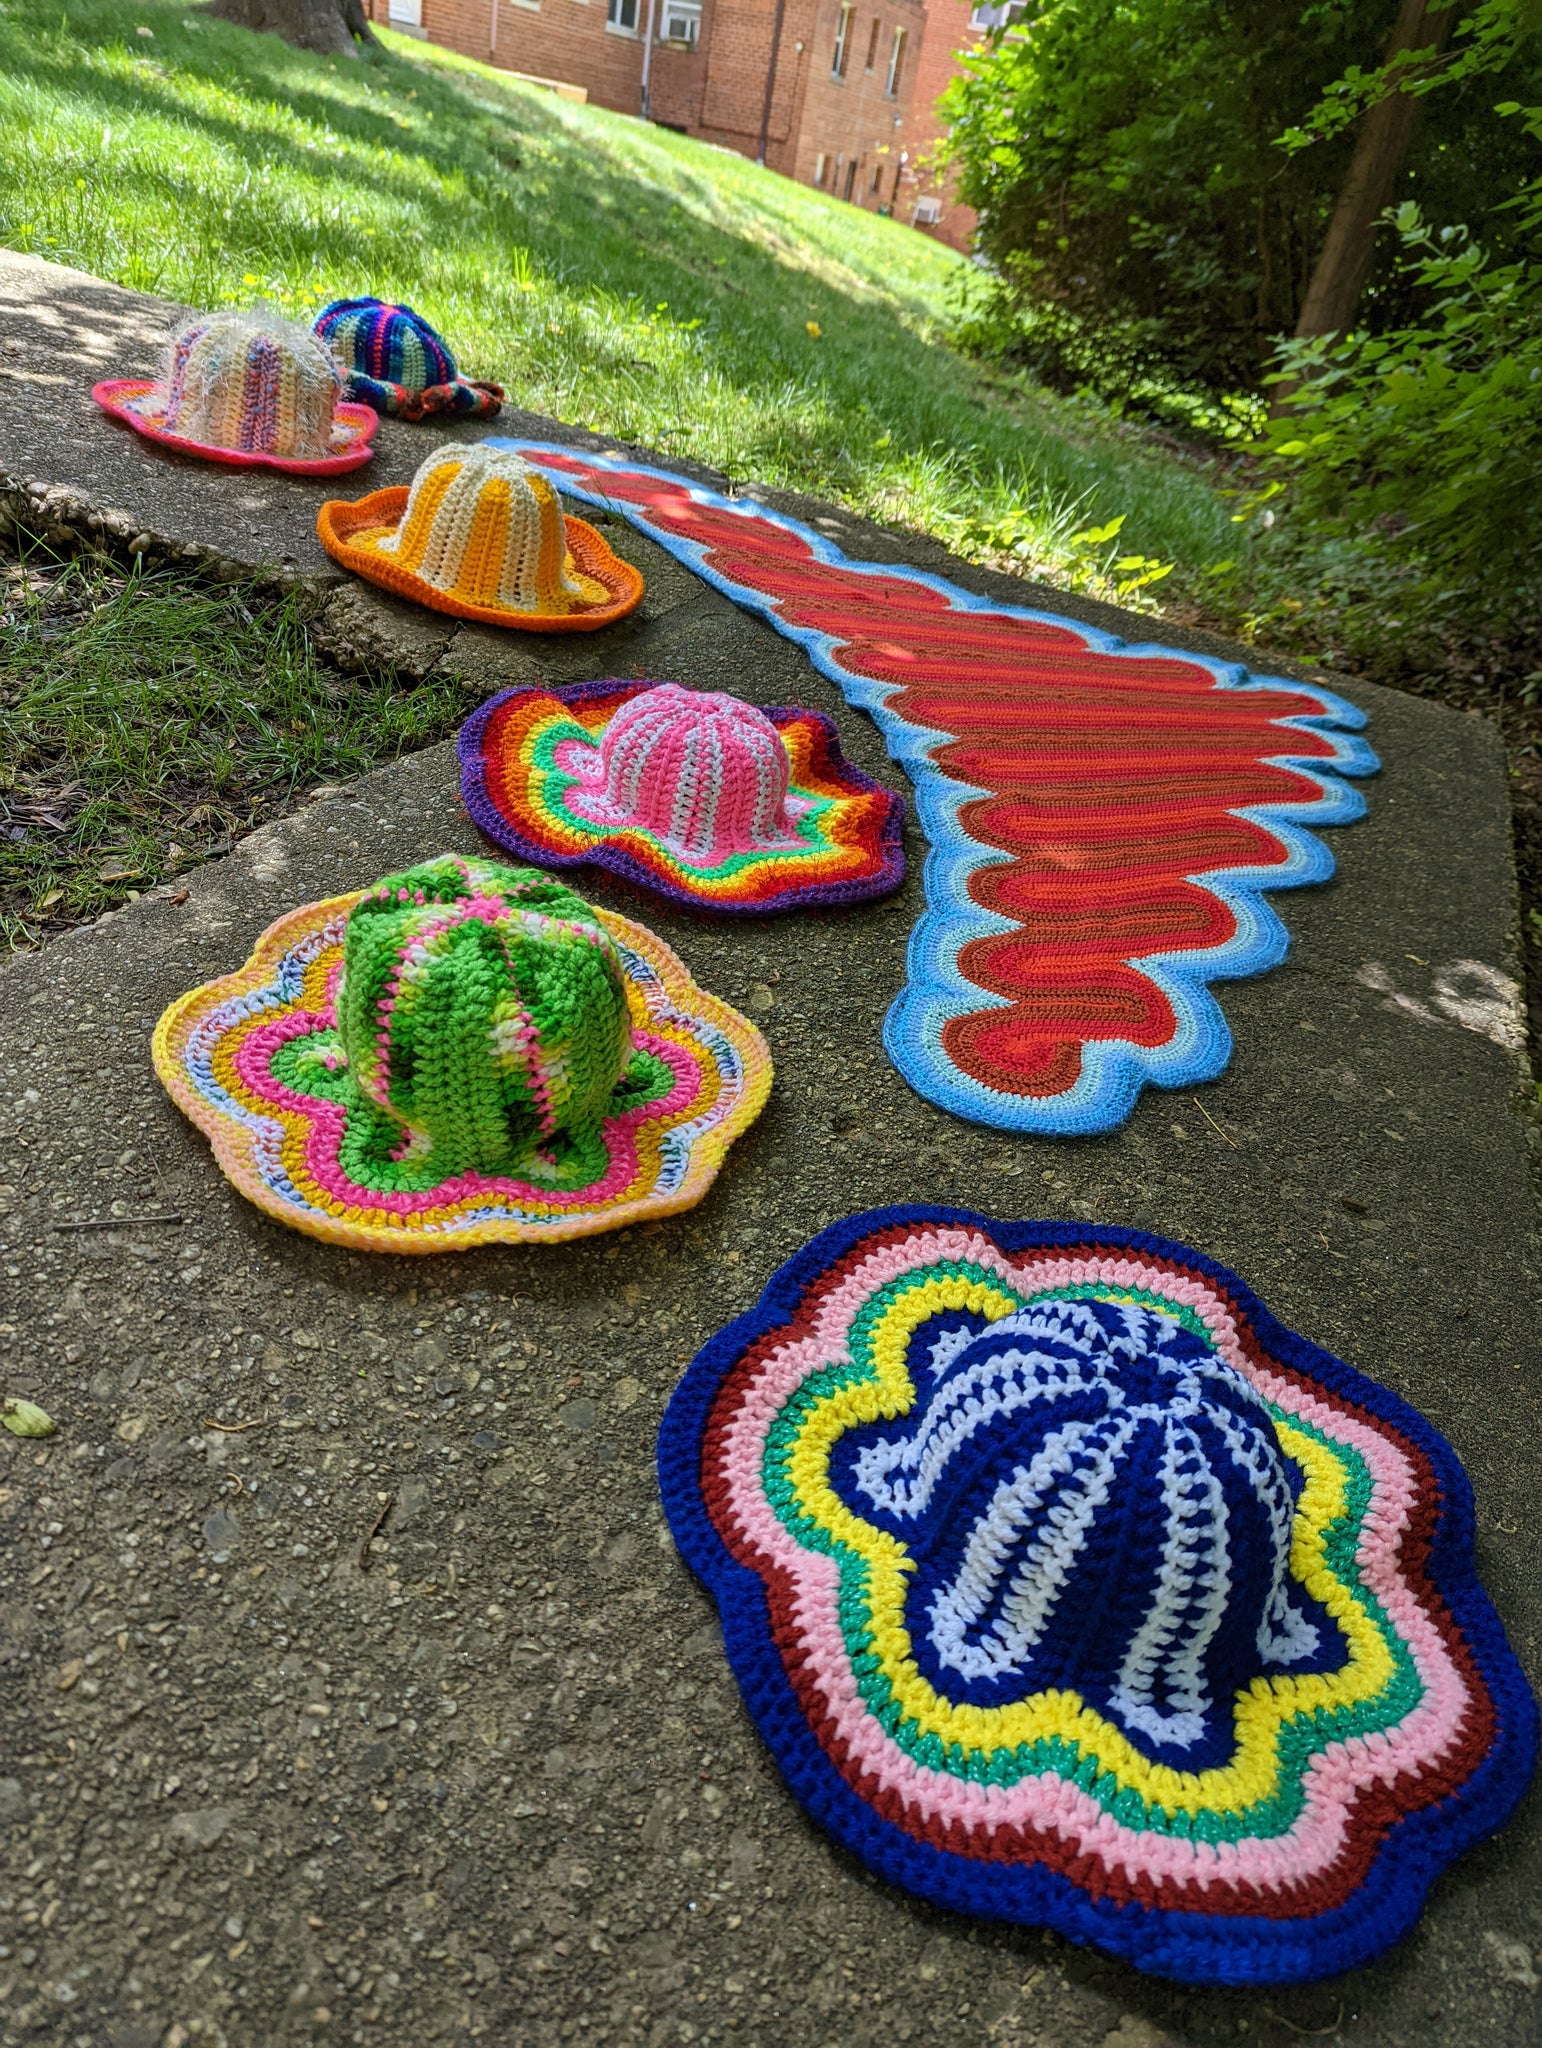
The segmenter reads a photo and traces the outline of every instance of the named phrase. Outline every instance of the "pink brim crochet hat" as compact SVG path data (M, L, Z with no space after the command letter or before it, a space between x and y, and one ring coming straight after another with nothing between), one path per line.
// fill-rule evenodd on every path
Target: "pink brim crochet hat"
M335 475L358 469L373 458L372 439L379 417L372 406L341 400L335 405L332 433L333 453L321 458L292 458L201 443L166 430L162 423L165 407L165 386L156 379L105 380L94 387L91 395L98 406L148 440L178 452L232 467L265 467L296 475Z

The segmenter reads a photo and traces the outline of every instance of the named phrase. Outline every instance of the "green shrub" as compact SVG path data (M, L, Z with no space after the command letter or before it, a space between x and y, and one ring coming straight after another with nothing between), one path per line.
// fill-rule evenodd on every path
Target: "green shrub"
M1309 542L1358 541L1394 588L1402 622L1422 620L1501 639L1523 632L1542 615L1542 264L1531 261L1497 263L1460 228L1431 233L1416 205L1406 204L1395 215L1408 280L1426 300L1422 319L1389 332L1287 342L1279 349L1277 380L1290 399L1271 425L1266 468L1287 487L1283 502L1287 529ZM1532 229L1542 209L1541 193L1532 207Z
M1278 337L1293 330L1354 143L1349 121L1317 122L1312 147L1280 148L1286 124L1307 122L1340 75L1361 76L1357 60L1380 54L1393 9L1378 0L1028 0L1016 25L996 33L945 97L963 196L981 212L979 244L998 278L997 350L1063 391L1089 384L1104 396L1155 392L1172 385L1224 395L1258 390ZM1490 85L1469 71L1426 102L1396 197L1415 199L1434 220L1483 219L1486 244L1507 256L1516 224L1492 211L1530 172L1525 136L1492 121ZM1371 330L1402 326L1417 314L1410 281L1390 244L1373 269L1360 317ZM1536 49L1514 39L1487 66L1534 80Z

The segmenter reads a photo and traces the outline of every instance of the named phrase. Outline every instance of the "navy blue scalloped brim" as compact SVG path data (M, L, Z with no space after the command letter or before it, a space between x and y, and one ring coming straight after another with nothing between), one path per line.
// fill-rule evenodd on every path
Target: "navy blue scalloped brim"
M862 881L792 882L777 896L746 902L720 901L683 888L672 888L621 844L603 839L577 853L563 853L520 832L496 805L487 785L484 742L487 726L499 707L513 697L529 694L546 696L570 706L623 691L651 687L645 679L599 679L561 686L517 686L489 698L469 715L457 737L463 801L478 831L514 857L546 869L602 868L657 898L712 917L738 918L776 915L817 908L838 908L892 895L905 881L904 799L851 762L841 747L837 725L825 712L804 707L768 707L764 714L774 721L795 717L818 726L856 793L882 795L887 803L879 840L882 862L879 872Z
M1433 1881L1458 1855L1508 1821L1528 1786L1538 1755L1538 1707L1474 1566L1474 1497L1464 1469L1447 1440L1407 1402L1280 1323L1236 1274L1189 1247L1134 1230L1072 1222L1003 1222L963 1209L911 1204L868 1210L828 1226L773 1275L755 1306L721 1330L697 1354L669 1402L658 1438L658 1469L665 1513L681 1553L718 1602L730 1664L759 1729L796 1796L815 1820L872 1870L935 1904L970 1915L1052 1928L1073 1942L1097 1946L1148 1972L1197 1985L1275 1984L1323 1979L1370 1962L1413 1929ZM985 1232L1005 1252L1084 1248L1168 1258L1223 1289L1266 1353L1283 1366L1392 1426L1430 1462L1441 1496L1426 1568L1490 1694L1496 1722L1493 1745L1457 1792L1399 1821L1383 1839L1364 1881L1346 1901L1317 1917L1272 1920L1259 1914L1209 1915L1093 1899L1067 1876L1036 1864L986 1863L919 1841L864 1802L827 1757L787 1677L773 1637L763 1581L722 1544L699 1483L703 1441L716 1393L750 1344L791 1321L806 1291L829 1266L878 1230L915 1225L961 1225Z

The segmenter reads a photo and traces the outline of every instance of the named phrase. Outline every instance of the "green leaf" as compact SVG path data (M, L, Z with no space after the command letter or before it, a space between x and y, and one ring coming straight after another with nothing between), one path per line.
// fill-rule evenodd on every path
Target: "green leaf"
M20 1398L7 1398L0 1402L0 1422L16 1436L26 1438L47 1438L56 1432L56 1423L42 1408L31 1402Z
M1087 529L1071 536L1069 542L1071 547L1092 547L1106 544L1118 535L1128 515L1119 515L1103 526Z

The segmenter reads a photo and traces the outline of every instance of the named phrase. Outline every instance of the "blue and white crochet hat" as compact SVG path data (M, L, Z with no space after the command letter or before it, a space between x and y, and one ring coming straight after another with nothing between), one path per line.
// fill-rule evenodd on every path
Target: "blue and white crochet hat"
M450 350L435 329L412 308L369 296L330 303L316 319L313 331L332 347L344 376L348 395L392 416L415 422L429 415L492 417L500 410L504 395L502 386L461 378Z
M772 1277L759 1303L706 1344L671 1399L658 1442L663 1501L680 1550L717 1599L728 1657L762 1735L807 1811L877 1873L949 1909L1052 1928L1158 1974L1196 1983L1258 1984L1320 1979L1366 1963L1412 1929L1437 1874L1512 1815L1536 1762L1537 1706L1474 1569L1472 1492L1451 1445L1401 1399L1279 1324L1233 1273L1186 1247L1141 1233L1077 1223L1004 1223L965 1211L908 1207L865 1212L830 1227Z

